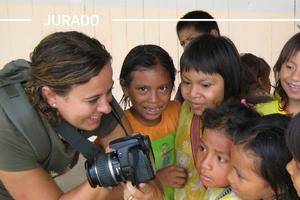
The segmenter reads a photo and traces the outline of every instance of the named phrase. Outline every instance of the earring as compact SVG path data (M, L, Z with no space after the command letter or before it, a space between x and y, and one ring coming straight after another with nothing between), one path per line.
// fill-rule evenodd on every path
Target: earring
M52 106L54 108L58 107L57 106L56 103L53 103Z

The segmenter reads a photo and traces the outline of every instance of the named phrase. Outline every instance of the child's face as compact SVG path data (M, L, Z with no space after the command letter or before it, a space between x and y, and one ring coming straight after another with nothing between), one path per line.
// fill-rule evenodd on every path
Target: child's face
M193 112L198 115L201 115L205 108L214 108L222 102L224 98L224 80L222 76L216 73L212 74L204 73L200 71L198 72L195 70L191 70L187 71L181 71L181 92L183 97L187 102L190 106Z
M295 101L300 102L300 51L299 51L294 55L282 65L279 73L280 81L282 87L286 93L289 99L289 101Z
M158 64L154 67L155 68L135 71L131 72L132 81L128 87L123 87L124 94L129 96L132 103L131 112L137 117L139 121L148 126L152 126L160 122L162 113L165 109L170 100L172 89L172 83L168 71Z
M295 188L297 191L299 197L300 195L300 163L293 159L287 164L286 168L291 177L292 180Z
M182 47L185 49L186 47L193 39L202 34L202 33L197 31L197 30L192 26L190 27L185 28L178 32L178 38Z
M274 193L269 184L258 174L257 174L256 170L259 170L260 160L253 152L244 150L242 145L233 145L231 149L231 159L232 169L228 177L231 186L234 193L241 198L247 200L257 200L261 199L266 200L270 200L274 198Z
M232 142L226 134L225 130L221 129L210 129L206 128L203 133L197 153L196 167L200 176L200 180L203 185L207 187L227 187L229 184L227 177L231 169L230 158L230 150Z

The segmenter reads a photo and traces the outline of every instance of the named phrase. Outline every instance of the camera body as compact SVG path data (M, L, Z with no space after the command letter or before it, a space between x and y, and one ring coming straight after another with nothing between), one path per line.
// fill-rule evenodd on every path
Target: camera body
M149 181L155 178L154 161L152 149L150 140L148 136L143 136L139 134L133 134L135 135L123 137L110 142L109 146L113 151L106 154L102 153L98 154L92 162L86 161L85 166L86 170L86 174L89 182L92 187L96 187L98 185L102 187L106 187L117 186L121 182L131 181L134 186L137 186L141 183Z

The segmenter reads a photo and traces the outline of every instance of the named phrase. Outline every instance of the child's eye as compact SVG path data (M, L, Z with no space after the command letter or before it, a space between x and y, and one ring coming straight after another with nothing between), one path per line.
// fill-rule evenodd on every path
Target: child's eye
M206 150L204 146L201 144L200 144L198 148L198 150L202 152Z
M243 176L239 173L237 173L237 176L241 179L243 179Z
M169 87L165 85L166 86L160 86L159 89L161 92L165 92L169 90L168 89Z
M182 79L181 84L185 84L186 85L190 84L190 82L183 80Z
M236 174L239 179L244 179L244 178L236 169L234 170Z
M289 64L286 64L286 68L290 70L293 70L294 68L294 66Z
M227 163L228 161L228 159L223 156L218 156L218 161L222 163Z
M148 91L148 88L145 86L141 86L143 87L139 87L138 90L144 93Z
M210 87L212 85L208 83L203 83L202 86L206 88Z

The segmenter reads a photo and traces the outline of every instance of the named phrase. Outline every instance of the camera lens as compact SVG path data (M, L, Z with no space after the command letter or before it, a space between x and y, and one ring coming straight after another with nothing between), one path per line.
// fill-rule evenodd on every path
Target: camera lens
M109 147L115 150L111 152L106 154L101 151L95 158L95 159L85 163L86 173L87 178L89 182L92 187L96 187L98 185L102 187L108 187L117 186L121 182L131 181L133 185L137 186L139 183L146 182L153 179L155 176L154 168L151 161L153 160L153 154L149 137L144 136L136 134L129 137L125 137L117 139L111 142Z
M94 188L98 185L102 187L116 186L118 183L117 179L116 179L114 170L115 166L112 165L116 162L113 161L115 157L112 152L112 153L105 155L107 154L98 154L95 159L93 163L88 161L85 162L86 175L88 180L89 184Z

